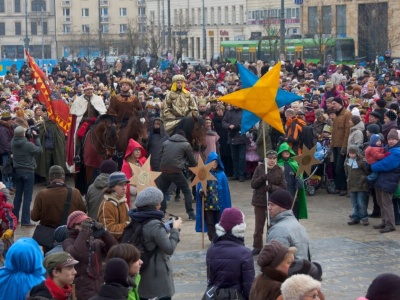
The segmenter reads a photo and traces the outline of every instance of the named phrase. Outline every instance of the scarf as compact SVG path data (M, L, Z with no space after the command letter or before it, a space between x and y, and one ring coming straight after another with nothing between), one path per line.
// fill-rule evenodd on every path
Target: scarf
M281 157L281 158L278 159L277 163L280 167L284 167L285 162L287 162L295 174L297 174L297 172L299 165L292 157L290 157L286 160Z
M149 207L148 209L145 207L141 207L140 209L134 208L136 209L131 209L128 213L129 217L133 220L138 222L142 222L148 219L155 219L162 220L164 217L164 212L162 211L157 210L153 207Z
M46 281L45 279L45 284L51 294L54 299L61 300L66 300L71 295L72 289L70 285L67 285L66 288L62 288L56 285L53 280L49 277L47 277Z
M348 158L347 165L351 167L353 169L358 169L358 165L357 160L358 159Z
M125 196L121 197L116 194L117 193L112 192L112 193L103 195L107 201L108 201L112 202L115 206L119 206L119 205L127 202L127 198Z

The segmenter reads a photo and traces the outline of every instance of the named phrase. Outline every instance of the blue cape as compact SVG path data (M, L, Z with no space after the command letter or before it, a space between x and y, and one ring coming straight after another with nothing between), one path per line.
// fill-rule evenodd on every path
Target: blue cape
M216 152L211 152L208 157L205 164L207 164L214 160L218 160L218 167L215 176L218 182L218 196L220 207L219 215L222 215L223 209L231 207L231 199L229 187L227 178L224 172L224 168L223 164L221 160ZM199 183L196 190L196 224L195 228L196 232L202 232L202 200L199 194L199 190L201 189L201 184ZM215 223L219 223L218 214L216 210L214 218L215 219ZM204 232L208 232L208 228L206 223L204 223Z

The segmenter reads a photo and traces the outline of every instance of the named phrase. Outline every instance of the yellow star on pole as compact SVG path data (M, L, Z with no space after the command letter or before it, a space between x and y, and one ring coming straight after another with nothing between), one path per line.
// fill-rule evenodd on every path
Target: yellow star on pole
M322 163L317 159L316 159L314 155L316 151L317 145L315 145L312 149L308 149L305 145L302 149L302 154L294 157L292 158L299 163L299 167L296 174L297 176L302 174L304 172L310 176L311 172L311 169L312 165L318 164Z
M192 167L188 168L195 174L195 177L191 184L191 186L193 186L200 182L201 182L202 186L202 188L206 194L207 180L217 180L210 172L210 171L212 167L212 162L211 162L206 165L204 165L204 163L201 157L201 155L200 154L198 160L198 164L196 167Z
M281 63L279 61L274 67L263 76L251 87L242 89L233 93L220 97L219 100L244 109L253 113L276 129L283 133L284 131L278 106L275 99L278 91L281 67Z
M143 166L141 167L135 165L129 162L129 164L132 170L133 174L133 175L130 179L130 184L136 187L137 189L137 193L138 193L147 187L157 187L154 181L157 178L161 175L161 172L151 171L150 162L151 155L150 155Z

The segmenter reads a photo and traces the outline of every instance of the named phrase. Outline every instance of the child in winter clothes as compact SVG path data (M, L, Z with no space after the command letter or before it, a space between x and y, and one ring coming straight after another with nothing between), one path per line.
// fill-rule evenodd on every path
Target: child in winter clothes
M257 138L256 131L251 131L246 134L247 138L246 151L246 178L248 179L252 178L254 171L258 164L261 160L258 154L257 149L257 144L256 142Z
M344 164L347 181L348 191L349 191L352 204L352 212L351 219L348 223L348 225L352 225L359 224L360 220L364 226L369 225L368 219L367 204L368 193L369 189L365 179L367 175L367 171L364 163L363 162L363 158L358 147L355 145L351 145L349 148L347 157Z
M14 238L14 232L17 227L18 221L16 217L12 211L13 205L8 203L7 202L7 198L4 193L0 192L0 237L4 244L4 248L3 252L5 257L7 251L14 241L13 236Z
M385 149L383 146L381 139L381 135L377 134L373 134L370 138L370 145L366 148L365 153L365 158L368 164L370 165L380 160L389 155L388 151L385 154ZM378 173L372 172L371 174L367 176L367 178L368 182L372 183L377 179L378 175Z

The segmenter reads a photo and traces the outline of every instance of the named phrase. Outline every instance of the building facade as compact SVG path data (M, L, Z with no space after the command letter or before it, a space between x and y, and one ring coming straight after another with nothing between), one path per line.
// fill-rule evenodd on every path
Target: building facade
M30 53L36 57L46 59L56 57L56 33L54 29L56 21L55 14L55 1L37 0L0 0L0 57L4 59L24 59L24 46L29 46Z

